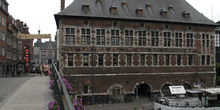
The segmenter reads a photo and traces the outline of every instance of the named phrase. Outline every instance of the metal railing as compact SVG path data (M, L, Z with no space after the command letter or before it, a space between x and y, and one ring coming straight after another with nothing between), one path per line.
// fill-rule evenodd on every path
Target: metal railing
M73 104L71 100L71 98L63 81L61 75L63 76L62 74L62 70L61 68L59 72L58 73L57 66L54 64L53 63L52 70L54 80L54 84L55 88L54 93L56 100L57 98L58 103L60 106L60 110L74 110L73 108Z

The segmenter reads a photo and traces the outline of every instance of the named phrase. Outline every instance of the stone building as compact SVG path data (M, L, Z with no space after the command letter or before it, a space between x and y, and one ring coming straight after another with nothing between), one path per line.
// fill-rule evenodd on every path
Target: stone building
M2 77L6 75L7 64L6 60L7 58L5 57L7 57L6 53L7 43L6 37L7 27L7 17L9 16L8 9L8 4L6 0L0 0L1 4L0 2L0 77Z
M17 69L18 61L18 40L17 35L19 31L17 27L16 26L16 22L14 18L10 15L11 16L7 17L7 36L6 34L7 38L7 47L6 52L7 56L6 59L7 57L6 63L7 61L7 75L12 76L16 76L17 71L18 67Z
M34 63L35 61L36 65L38 65L42 62L45 63L45 62L49 64L49 65L55 62L56 57L55 52L55 42L51 41L52 40L48 41L47 41L43 43L41 40L42 39L37 39L36 43L34 43ZM39 33L40 35L40 30Z
M109 101L126 102L132 101L136 93L135 90L138 89L138 94L153 99L157 97L161 92L166 95L169 85L184 85L186 89L191 89L192 83L197 82L205 85L209 87L215 86L215 43L214 34L216 24L197 11L188 3L184 0L74 0L74 2L57 14L55 14L55 18L57 25L58 32L57 37L59 60L60 67L64 65L63 73L69 79L74 90L78 96L82 96L84 103L91 102L91 95L100 100L104 103L108 103Z

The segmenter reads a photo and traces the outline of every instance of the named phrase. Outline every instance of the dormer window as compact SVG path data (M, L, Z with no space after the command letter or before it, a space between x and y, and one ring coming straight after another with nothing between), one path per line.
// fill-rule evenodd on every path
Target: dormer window
M151 4L149 2L146 4L146 8L151 8Z
M101 5L101 0L96 0L96 4L97 4Z
M110 9L111 14L117 14L117 6L115 6L114 2Z
M139 6L138 6L136 11L137 15L141 16L142 14L143 16L143 8L142 8Z
M112 22L112 26L115 27L117 26L117 22Z
M90 10L89 5L82 5L82 8L83 12L87 13L91 11Z
M122 7L127 7L127 2L124 0L122 3Z
M168 16L167 11L164 7L162 10L161 8L161 13L160 11L161 16L166 17Z
M144 23L140 23L140 27L144 27Z
M89 25L89 24L88 20L85 20L83 21L84 25Z
M190 19L190 13L186 11L182 11L184 12L182 14L185 19Z
M168 8L170 11L173 10L173 6L171 5L170 4Z

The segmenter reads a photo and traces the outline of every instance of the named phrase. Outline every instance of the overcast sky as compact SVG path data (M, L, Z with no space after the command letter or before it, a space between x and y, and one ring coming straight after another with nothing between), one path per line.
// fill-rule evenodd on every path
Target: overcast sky
M42 34L51 34L52 38L53 42L54 41L54 37L56 33L56 25L54 17L54 14L57 14L60 10L60 0L6 0L9 4L9 14L13 16L15 19L19 19L25 23L29 26L29 32L32 34L38 34L38 30L40 27L41 33ZM220 8L219 3L220 5L220 0L185 0L188 2L196 9L200 12L202 13L208 18L216 22L220 20ZM69 6L74 0L65 0L65 7ZM49 41L47 40L42 40L45 41Z

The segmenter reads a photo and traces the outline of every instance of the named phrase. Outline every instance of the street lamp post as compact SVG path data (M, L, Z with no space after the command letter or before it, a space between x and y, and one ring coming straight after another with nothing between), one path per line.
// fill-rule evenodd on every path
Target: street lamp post
M137 98L136 104L136 108L138 108L138 102L139 98L138 93L139 85L140 87L139 83L136 83L136 100Z

